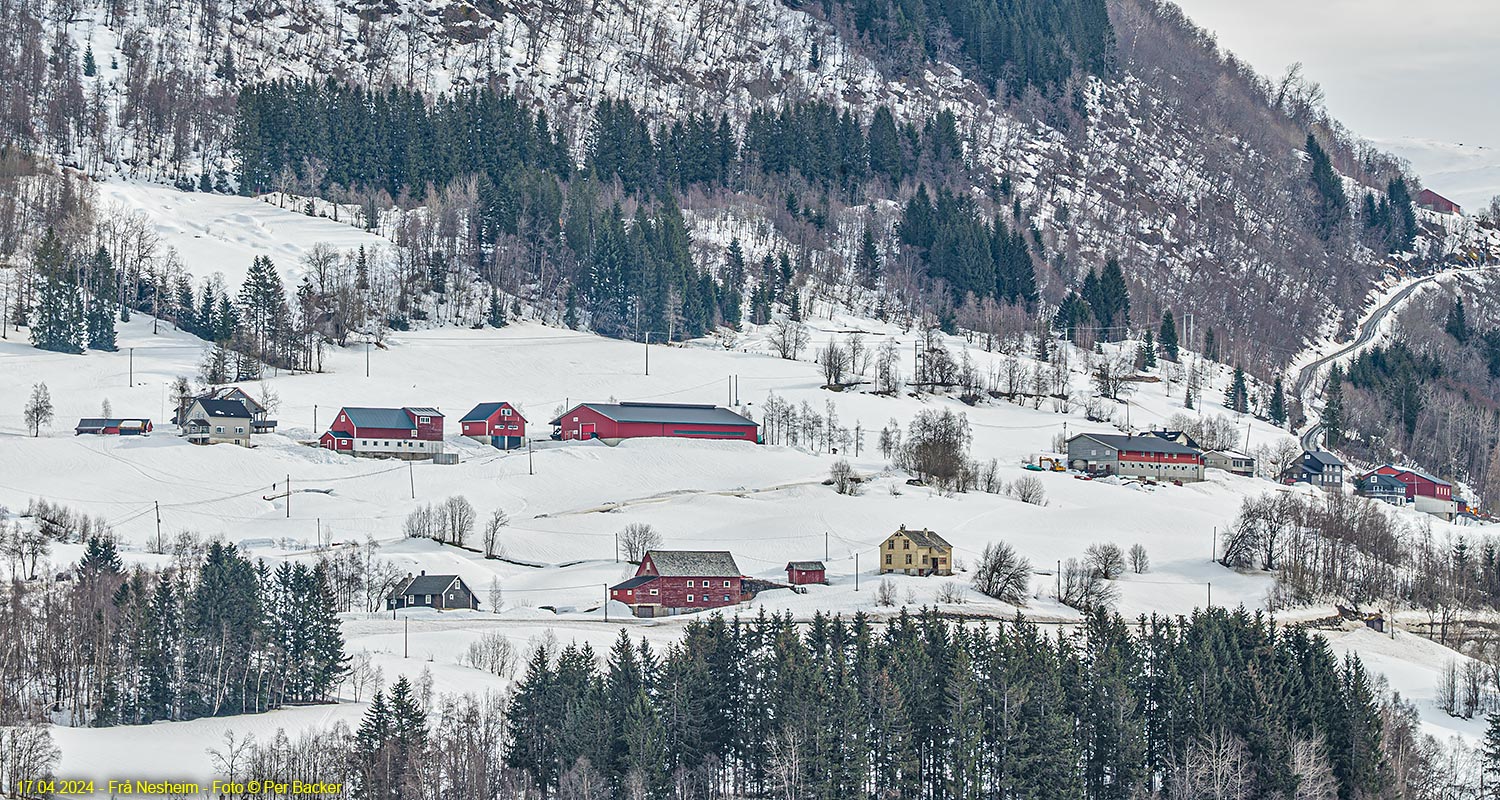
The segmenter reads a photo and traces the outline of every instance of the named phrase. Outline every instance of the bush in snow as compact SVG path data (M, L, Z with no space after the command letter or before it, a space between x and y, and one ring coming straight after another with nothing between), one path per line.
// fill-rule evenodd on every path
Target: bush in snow
M1008 543L996 542L985 546L976 564L973 582L975 589L988 596L1016 606L1024 606L1029 592L1032 573L1032 568L1028 560L1019 556Z
M936 596L936 602L947 604L962 604L966 602L966 596L962 585L953 581L948 581L941 586Z
M830 468L830 481L836 492L842 495L859 495L863 478L858 475L846 459L839 459Z
M1124 573L1126 564L1124 556L1119 546L1112 543L1098 543L1088 547L1086 551L1086 560L1088 567L1102 578L1108 580L1115 580Z
M1118 601L1118 589L1100 575L1095 570L1076 559L1068 559L1063 565L1061 579L1061 596L1057 599L1064 604L1084 612L1091 612L1112 607Z
M517 651L512 642L505 636L497 632L489 632L482 635L477 641L471 642L461 663L472 668L484 671L505 678L512 677L517 663Z
M1138 574L1142 574L1148 571L1150 563L1146 549L1141 544L1136 543L1129 549L1129 560L1132 571Z
M1046 504L1046 491L1041 479L1032 475L1024 475L1010 485L1008 492L1010 496L1025 503L1042 506Z
M897 594L895 582L887 577L879 582L876 591L876 604L882 606L893 606L896 604Z

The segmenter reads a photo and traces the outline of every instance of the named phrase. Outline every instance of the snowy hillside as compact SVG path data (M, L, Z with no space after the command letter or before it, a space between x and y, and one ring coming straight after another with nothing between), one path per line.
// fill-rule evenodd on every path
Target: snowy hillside
M392 679L430 671L436 692L502 689L507 681L458 664L464 649L484 631L498 630L521 647L540 636L591 642L602 653L622 623L658 643L672 640L684 620L603 622L604 587L634 572L615 558L615 533L633 521L652 524L670 548L729 549L746 575L777 580L790 559L827 559L831 585L764 593L737 613L784 609L805 620L817 611L889 613L946 599L944 610L982 617L1011 617L1018 609L977 594L962 571L954 579L893 577L897 606L878 605L874 562L880 541L900 524L937 530L955 545L955 558L967 568L990 542L1008 542L1038 570L1023 615L1044 623L1069 623L1080 615L1054 599L1057 565L1099 542L1145 546L1151 570L1118 579L1123 615L1186 614L1206 605L1264 608L1273 580L1265 573L1239 574L1214 563L1216 532L1229 523L1242 499L1278 489L1270 482L1210 470L1206 483L1147 487L1022 469L1064 432L1116 431L1112 424L1087 422L1080 406L1067 413L988 399L975 406L940 397L827 391L817 364L773 356L763 331L748 331L729 348L708 341L651 349L649 376L642 345L527 323L479 331L449 327L391 335L383 348L334 348L321 374L275 374L246 389L279 395L279 431L251 448L189 446L167 423L169 382L196 373L205 344L140 315L120 328L120 352L72 356L36 351L15 330L0 345L0 365L12 379L0 387L0 504L18 512L41 497L103 519L124 539L128 562L164 565L171 556L151 552L159 527L168 543L183 532L244 543L255 558L311 560L330 542L335 552L374 540L377 556L404 572L455 573L482 592L498 581L503 607L473 614L404 612L411 625L385 614L349 613L343 621L349 649ZM863 436L858 454L842 453L869 480L861 496L841 496L823 483L836 457L817 448L664 440L558 444L544 442L533 452L502 453L456 437L457 417L477 402L505 399L519 406L537 432L569 401L614 399L737 404L757 419L772 393L795 405L804 403ZM347 247L376 237L249 199L172 195L108 185L104 190L159 216L162 236L198 270L230 271L258 252L292 255L330 237ZM342 720L353 725L365 708L346 691L346 703L259 716L157 724L147 736L130 728L57 730L64 756L58 773L104 776L129 767L207 775L214 770L207 752L225 731L294 732ZM1002 481L1036 475L1046 490L1045 506L980 491L950 495L908 483L876 450L876 431L933 407L968 414L976 460L996 459ZM448 446L462 455L457 466L355 459L307 446L342 405L431 405L448 414ZM1335 636L1335 648L1358 653L1419 706L1433 733L1478 736L1477 724L1455 723L1432 705L1434 678L1452 652L1402 631L1394 641L1359 633ZM402 536L402 522L414 508L452 495L467 496L483 517L500 508L511 518L498 540L504 560ZM1113 415L1118 424L1147 429L1184 410L1181 384L1145 381ZM914 334L867 319L814 320L812 348L856 330L898 345L902 374L911 375ZM154 417L158 430L146 438L72 436L73 419L96 415L106 399L116 414ZM34 382L46 382L56 402L56 421L38 438L26 437L20 411ZM1288 432L1248 417L1236 420L1250 449L1285 438ZM984 372L1002 369L1003 357L954 338L945 343ZM1216 414L1229 370L1214 365L1195 414ZM50 558L59 570L79 557L79 545L56 545ZM1086 356L1073 353L1071 383L1087 394ZM1326 617L1332 609L1317 606L1283 613L1283 619ZM284 480L294 487L288 510Z

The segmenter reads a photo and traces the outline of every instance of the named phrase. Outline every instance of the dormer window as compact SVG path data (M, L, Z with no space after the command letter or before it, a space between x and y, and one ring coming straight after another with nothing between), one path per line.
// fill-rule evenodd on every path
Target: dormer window
M430 416L420 416L419 419L419 424L430 424L431 420Z

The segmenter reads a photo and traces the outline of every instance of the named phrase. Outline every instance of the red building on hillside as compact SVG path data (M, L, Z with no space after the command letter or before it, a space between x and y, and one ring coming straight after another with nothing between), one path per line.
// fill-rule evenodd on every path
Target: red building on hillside
M582 403L550 422L554 429L553 438L565 440L600 439L610 443L629 438L650 437L664 437L758 441L758 425L751 420L730 410L712 405L625 402L621 403Z
M478 404L460 420L462 435L507 451L525 444L527 421L515 407L507 402L492 402Z
M643 557L635 576L610 588L610 598L629 605L636 617L665 616L733 605L747 598L743 578L730 552L724 551L685 551L651 550Z
M1420 191L1415 200L1416 204L1421 208L1439 213L1457 215L1461 214L1461 207L1456 203L1429 189L1424 188Z
M369 457L392 457L410 460L431 458L443 451L444 417L437 409L425 407L381 408L343 407L328 430L319 439L320 446L337 452Z
M1451 483L1414 468L1399 467L1387 464L1365 474L1365 478L1376 475L1383 475L1391 477L1405 485L1406 489L1405 499L1419 511L1450 519L1461 510Z
M130 436L135 435L144 435L150 433L153 429L152 420L143 418L82 418L75 427L75 435L89 434Z

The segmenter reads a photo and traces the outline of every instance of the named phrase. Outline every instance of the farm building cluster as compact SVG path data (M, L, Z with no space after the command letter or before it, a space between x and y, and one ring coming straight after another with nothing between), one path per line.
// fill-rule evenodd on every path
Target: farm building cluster
M1140 435L1085 433L1067 439L1066 467L1093 477L1111 476L1178 483L1203 481L1208 467L1247 477L1255 476L1256 459L1239 451L1202 449L1184 431L1152 430ZM1470 511L1464 501L1455 495L1453 484L1420 470L1388 464L1353 477L1355 492L1367 497L1451 520ZM1349 466L1331 451L1305 449L1298 460L1278 478L1285 484L1305 483L1325 490L1342 491L1348 484Z

